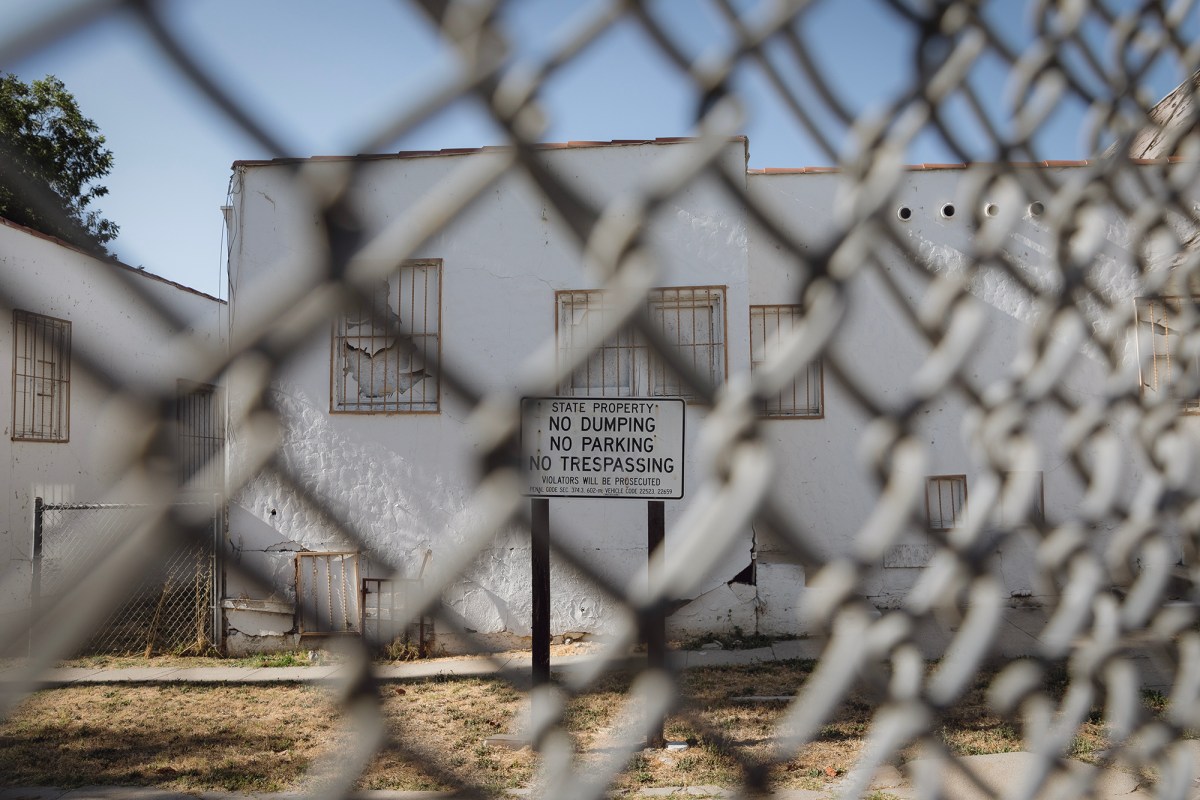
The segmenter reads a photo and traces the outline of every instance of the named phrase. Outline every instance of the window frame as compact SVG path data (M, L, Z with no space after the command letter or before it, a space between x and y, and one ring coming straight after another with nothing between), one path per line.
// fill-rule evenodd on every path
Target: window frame
M639 389L648 383L646 346L631 328L623 328L616 333L617 341L605 340L565 382L559 381L555 390L562 396L642 397ZM570 342L563 341L568 329L574 332L575 326L564 328L564 317L568 310L573 314L581 310L584 314L595 313L603 317L608 311L603 290L555 290L555 334L556 356L560 364L563 354L576 349L573 335ZM603 380L610 352L615 360L614 371L618 378L612 387ZM624 367L629 376L627 393L619 379L624 356ZM591 375L596 370L595 355L600 356L598 369L600 377L600 384L592 384ZM583 386L576 386L576 377L582 371L586 377ZM588 330L585 326L581 338L586 339ZM569 307L564 307L564 300L569 300ZM583 301L580 308L576 308L579 300Z
M962 474L927 475L925 493L925 517L927 530L938 532L946 532L954 530L965 524L968 505L968 493L967 476ZM961 503L957 509L953 508L953 495L951 499L951 520L949 525L944 524L945 520L942 514L940 498L940 487L944 484L950 484L952 493L955 486L961 486ZM933 511L931 491L935 486L939 487L938 517L936 526Z
M1148 396L1161 395L1173 397L1178 404L1180 412L1186 415L1200 415L1200 396L1182 397L1177 390L1177 380L1172 374L1171 362L1174 356L1172 352L1172 332L1169 321L1164 327L1166 344L1166 352L1160 354L1157 349L1154 329L1157 323L1153 315L1154 306L1160 304L1169 312L1171 303L1181 308L1184 304L1200 305L1200 297L1189 297L1181 295L1160 295L1135 298L1135 349L1138 371L1139 395L1145 400ZM1164 359L1165 377L1160 383L1159 376L1159 358ZM1143 357L1143 335L1149 337L1148 353ZM1200 381L1200 363L1194 367L1193 379ZM1191 329L1185 329L1182 335L1195 334ZM1148 316L1143 314L1148 305L1152 313ZM1150 365L1150 376L1146 375L1146 364ZM1143 325L1148 329L1148 334L1143 334ZM1148 377L1153 380L1153 385L1148 381ZM1200 307L1197 315L1200 320Z
M660 360L636 330L625 328L617 332L618 343L606 340L594 353L601 355L599 380L603 381L607 354L612 353L619 374L624 356L629 374L628 389L619 381L615 384L593 383L590 376L594 371L594 354L570 376L557 384L556 391L562 396L595 397L681 397L690 405L704 402L692 393L668 394L671 389L684 389L679 379L668 374L665 363ZM719 333L719 341L676 343L679 347L693 348L692 363L696 362L695 354L699 348L711 348L712 357L708 374L717 386L728 380L728 314L727 287L723 285L680 286L654 287L645 297L646 310L651 319L659 323L660 330L665 334L668 328L664 303L681 303L681 298L690 293L692 304L676 306L676 321L682 320L681 308L692 314L707 307L712 328ZM575 349L565 338L568 331L564 328L565 300L569 300L573 308L580 300L584 311L604 314L607 310L604 289L562 289L555 291L555 338L556 356L561 364L563 355ZM581 384L576 381L581 370L588 376ZM698 330L693 320L692 331Z
M782 398L786 395L786 391L782 391L778 394L780 410L775 412L769 411L770 405L765 403L758 416L765 419L798 420L809 420L824 419L825 413L823 359L819 356L806 364L803 373L806 389L800 392L801 373L792 378L792 398L815 396L816 402L816 412L802 408L794 400L792 404L793 411L783 411ZM749 306L749 346L751 374L770 357L765 352L757 355L755 350L756 336L755 322L757 311L763 320L763 349L767 351L766 342L766 313L773 311L777 321L782 318L780 312L786 309L789 313L789 323L793 323L802 316L803 307L797 304L760 304ZM811 388L815 381L816 388L814 393Z
M441 413L441 381L437 366L441 360L444 278L443 260L439 258L408 259L398 264L386 280L388 309L392 311L393 300L403 310L405 274L410 270L430 270L436 277L436 297L432 302L429 297L431 291L426 278L425 301L421 305L424 322L420 329L413 329L400 313L399 328L415 345L425 365L433 365L434 371L409 387L433 380L433 386L419 403L409 400L351 401L347 394L346 363L338 345L353 337L345 333L348 317L354 310L343 311L332 321L330 340L330 414L363 415L416 415ZM395 338L386 333L372 332L368 338ZM417 343L423 340L432 342L432 347L423 348ZM436 315L435 325L428 327L428 321L431 314ZM386 387L388 371L385 363L383 376ZM418 306L410 301L408 307L411 312ZM399 343L394 342L383 349L389 349Z
M13 359L12 364L12 420L10 437L13 442L64 443L70 442L72 335L72 323L68 320L20 309L13 309L12 320ZM58 375L50 377L34 373L26 374L21 372L21 364L30 359L29 340L40 331L58 331L59 337L52 347L56 359L50 361ZM45 427L38 409L45 406L45 401L40 403L34 398L45 395L32 386L38 381L49 381L53 391L51 404L56 407L52 412L49 435L38 435L37 430ZM18 385L24 381L29 382L29 389L18 389ZM22 340L27 344L22 353Z

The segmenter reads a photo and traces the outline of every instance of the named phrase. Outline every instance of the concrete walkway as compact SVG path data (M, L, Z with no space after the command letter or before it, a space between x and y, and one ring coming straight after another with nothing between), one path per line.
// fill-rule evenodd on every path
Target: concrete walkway
M162 683L331 683L344 676L346 667L340 663L322 665L279 667L248 667L228 666L184 667L174 666L113 668L95 667L62 667L49 670L39 676L37 684L46 688L77 684ZM491 658L477 657L429 659L391 664L378 664L373 667L375 677L386 682L442 677L529 673L532 663L530 654L502 653ZM826 643L820 639L778 641L769 647L735 650L672 651L669 656L673 668L680 669L707 666L725 666L818 657ZM567 670L588 665L597 658L596 653L553 657L550 666L555 670ZM0 685L20 679L22 670L20 663L12 662L0 668ZM645 655L622 659L631 669L645 665Z
M77 683L199 682L212 683L335 682L343 668L336 664L293 667L142 667L118 669L92 668L59 668L39 676L39 686L58 686ZM500 653L491 658L476 657L435 659L375 666L375 675L382 680L407 680L443 676L465 676L501 673L514 677L530 671L531 661L528 653ZM672 668L681 669L705 666L725 666L784 660L820 658L827 639L816 636L809 638L778 641L769 646L752 649L679 650L669 652ZM1004 660L1026 655L1035 650L1046 624L1045 608L1007 608L996 634L993 648L996 659ZM1154 650L1131 643L1123 654L1136 667L1143 687L1168 692L1174 680L1174 664L1159 661ZM914 631L914 640L926 658L934 659L943 654L956 631L926 620ZM552 669L567 669L592 661L598 654L589 654L552 657ZM11 663L0 667L0 689L6 681L18 680L19 664ZM644 656L629 658L631 668L644 663Z

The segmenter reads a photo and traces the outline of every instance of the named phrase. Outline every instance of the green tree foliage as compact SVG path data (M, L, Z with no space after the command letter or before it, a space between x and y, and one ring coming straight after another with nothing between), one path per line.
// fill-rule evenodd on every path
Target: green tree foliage
M95 123L82 115L72 94L54 75L26 84L12 74L0 74L0 216L69 242L91 252L106 253L105 244L116 237L119 227L88 207L94 199L107 194L107 188L95 182L110 173L114 159Z

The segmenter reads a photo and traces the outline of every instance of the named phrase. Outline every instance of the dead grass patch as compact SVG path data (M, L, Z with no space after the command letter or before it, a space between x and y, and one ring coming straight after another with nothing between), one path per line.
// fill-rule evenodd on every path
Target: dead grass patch
M527 748L516 751L488 746L484 742L488 737L510 731L526 702L524 695L498 679L445 679L412 684L391 684L384 687L384 712L388 721L390 743L375 759L360 785L367 789L410 789L449 790L457 783L470 783L492 793L526 785L532 777L535 761L532 751Z
M345 744L337 705L322 688L284 685L250 686L146 685L138 686L78 686L36 693L0 729L0 783L11 786L148 785L175 790L279 791L300 789L311 766L323 757L335 756ZM793 696L815 668L813 662L797 661L692 669L678 676L684 701L666 723L667 738L691 744L683 751L639 751L612 786L618 792L658 786L737 785L751 772L778 788L829 789L851 768L862 751L877 705L865 690L852 691L817 738L786 763L775 764L775 730L787 706L786 701L747 703L734 699L745 696ZM517 751L488 747L483 741L492 734L516 732L517 716L527 708L527 696L497 678L440 677L423 681L387 684L381 687L390 743L373 761L359 784L368 789L446 790L466 782L494 795L532 783L538 759L528 748ZM566 704L564 720L582 767L598 766L613 754L608 737L626 721L619 718L634 674L611 674ZM963 754L1006 752L1021 748L1021 730L987 710L984 693L992 675L984 674L964 699L940 717L936 731L952 751ZM1072 756L1085 758L1104 747L1103 727L1096 714L1079 732Z
M186 685L84 686L42 691L30 697L0 728L0 773L6 786L49 785L72 787L91 784L150 785L186 790L209 788L250 791L280 791L297 785L314 757L331 742L338 712L325 691L305 686L245 687L209 687Z

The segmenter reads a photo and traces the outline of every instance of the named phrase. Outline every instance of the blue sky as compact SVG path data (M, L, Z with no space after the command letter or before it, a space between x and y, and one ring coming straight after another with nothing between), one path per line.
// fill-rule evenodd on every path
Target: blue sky
M169 65L133 15L117 13L15 62L2 60L14 34L59 7L81 5L80 0L0 0L0 69L30 80L55 73L74 93L84 114L97 122L116 158L99 210L122 228L114 249L121 260L212 294L225 295L221 214L233 160L276 156L230 123ZM455 75L458 60L421 15L395 0L318 1L314 0L191 0L163 5L169 27L184 38L192 55L280 141L287 156L361 153L369 135ZM546 141L632 139L688 135L698 99L688 79L652 46L644 31L626 19L550 80L539 96L549 119ZM855 116L884 108L913 81L915 32L884 0L826 0L812 4L800 31L805 49ZM733 85L746 102L751 167L798 167L835 163L796 122L769 88L760 69L748 65L738 71ZM502 17L516 62L538 59L553 50L564 31L598 5L584 0L519 0ZM504 143L504 137L474 100L463 100L398 139L388 142L386 150L474 147ZM723 52L732 42L714 3L702 0L662 0L648 5L690 59ZM1056 104L1036 144L1039 158L1073 159L1089 156L1082 104L1068 99ZM1007 67L996 56L984 56L971 69L970 80L987 102L990 117L1008 132L1010 84ZM1030 38L1031 22L1024 0L995 0L984 7L991 23L1019 51ZM973 159L996 157L961 102L951 102L946 115ZM1186 77L1181 66L1164 57L1154 63L1143 84L1150 95L1159 98ZM909 162L960 161L938 136L925 132L908 149ZM832 115L817 113L821 126L843 153L854 149L852 136ZM807 105L813 101L782 46L770 50ZM1114 49L1097 24L1084 26L1104 53ZM1200 27L1195 9L1181 29L1193 41ZM763 4L747 0L737 3L753 16ZM1107 0L1115 11L1135 7L1133 1Z

